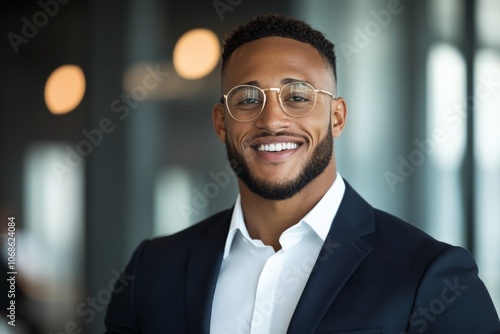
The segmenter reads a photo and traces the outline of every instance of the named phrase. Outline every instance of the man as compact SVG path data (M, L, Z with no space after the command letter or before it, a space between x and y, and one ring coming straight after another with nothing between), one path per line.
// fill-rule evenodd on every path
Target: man
M372 208L337 174L332 141L341 135L345 125L347 109L344 99L336 96L336 68L333 46L323 35L303 22L281 15L262 15L233 32L225 42L222 58L222 99L213 109L213 121L216 134L226 146L228 157L238 177L239 195L233 208L219 213L188 229L174 235L146 241L139 246L123 274L134 277L132 283L114 293L106 318L107 333L295 333L299 334L314 333L500 333L500 322L488 293L478 276L475 262L465 250L439 242L412 226L388 214Z

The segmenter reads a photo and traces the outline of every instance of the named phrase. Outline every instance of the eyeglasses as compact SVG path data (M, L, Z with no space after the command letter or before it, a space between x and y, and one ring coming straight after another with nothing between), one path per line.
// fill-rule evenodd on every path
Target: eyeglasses
M323 93L335 98L333 94L327 91L318 89L306 82L291 82L280 88L268 88L262 89L256 86L250 85L239 85L232 88L227 94L222 96L220 102L224 103L229 113L236 121L247 122L254 120L260 116L266 104L266 96L265 92L272 91L277 92L280 105L284 112L290 116L295 117L302 117L306 116L314 109L317 99L318 93Z

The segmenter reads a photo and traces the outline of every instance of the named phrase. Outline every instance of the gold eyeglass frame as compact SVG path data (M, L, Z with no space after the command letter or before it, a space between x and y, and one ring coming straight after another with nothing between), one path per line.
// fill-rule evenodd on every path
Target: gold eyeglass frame
M311 84L307 82L298 81L294 81L286 84L280 88L261 88L254 85L238 85L230 89L227 94L223 95L220 100L220 103L225 105L228 112L233 119L240 122L249 122L254 120L258 118L262 113L266 105L267 101L267 95L264 93L268 91L273 91L278 93L278 100L282 110L288 115L295 118L299 118L304 117L310 114L314 108L317 101L318 93L323 93L328 95L334 99L337 98L332 93L325 90L317 89ZM258 114L254 117L248 120L241 120L236 118L232 113L229 107L228 102L228 97L233 91L243 87L251 87L261 91L264 97L261 109ZM315 98L314 103L310 111L303 115L293 115L286 111L282 101L281 94L282 90L286 87L295 84L301 84L306 85L312 88L315 93Z

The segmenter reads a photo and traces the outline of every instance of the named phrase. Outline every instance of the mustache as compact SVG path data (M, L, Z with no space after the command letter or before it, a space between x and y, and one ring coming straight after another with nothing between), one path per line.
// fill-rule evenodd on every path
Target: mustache
M276 132L270 131L263 131L250 138L249 141L253 141L260 138L269 137L285 136L298 138L307 141L307 138L304 136L296 134L291 132L283 131Z

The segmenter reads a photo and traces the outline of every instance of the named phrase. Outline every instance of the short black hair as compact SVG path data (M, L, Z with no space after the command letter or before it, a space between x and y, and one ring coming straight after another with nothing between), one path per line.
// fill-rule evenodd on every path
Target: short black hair
M313 29L310 25L305 22L283 14L274 13L262 14L255 17L244 25L242 25L232 32L225 40L223 44L222 61L222 67L221 74L223 75L227 67L230 57L235 50L244 44L263 38L270 37L281 37L290 38L305 43L309 44L317 50L329 66L332 72L335 84L337 79L336 70L336 57L334 49L334 44L326 38L324 34L317 30Z

